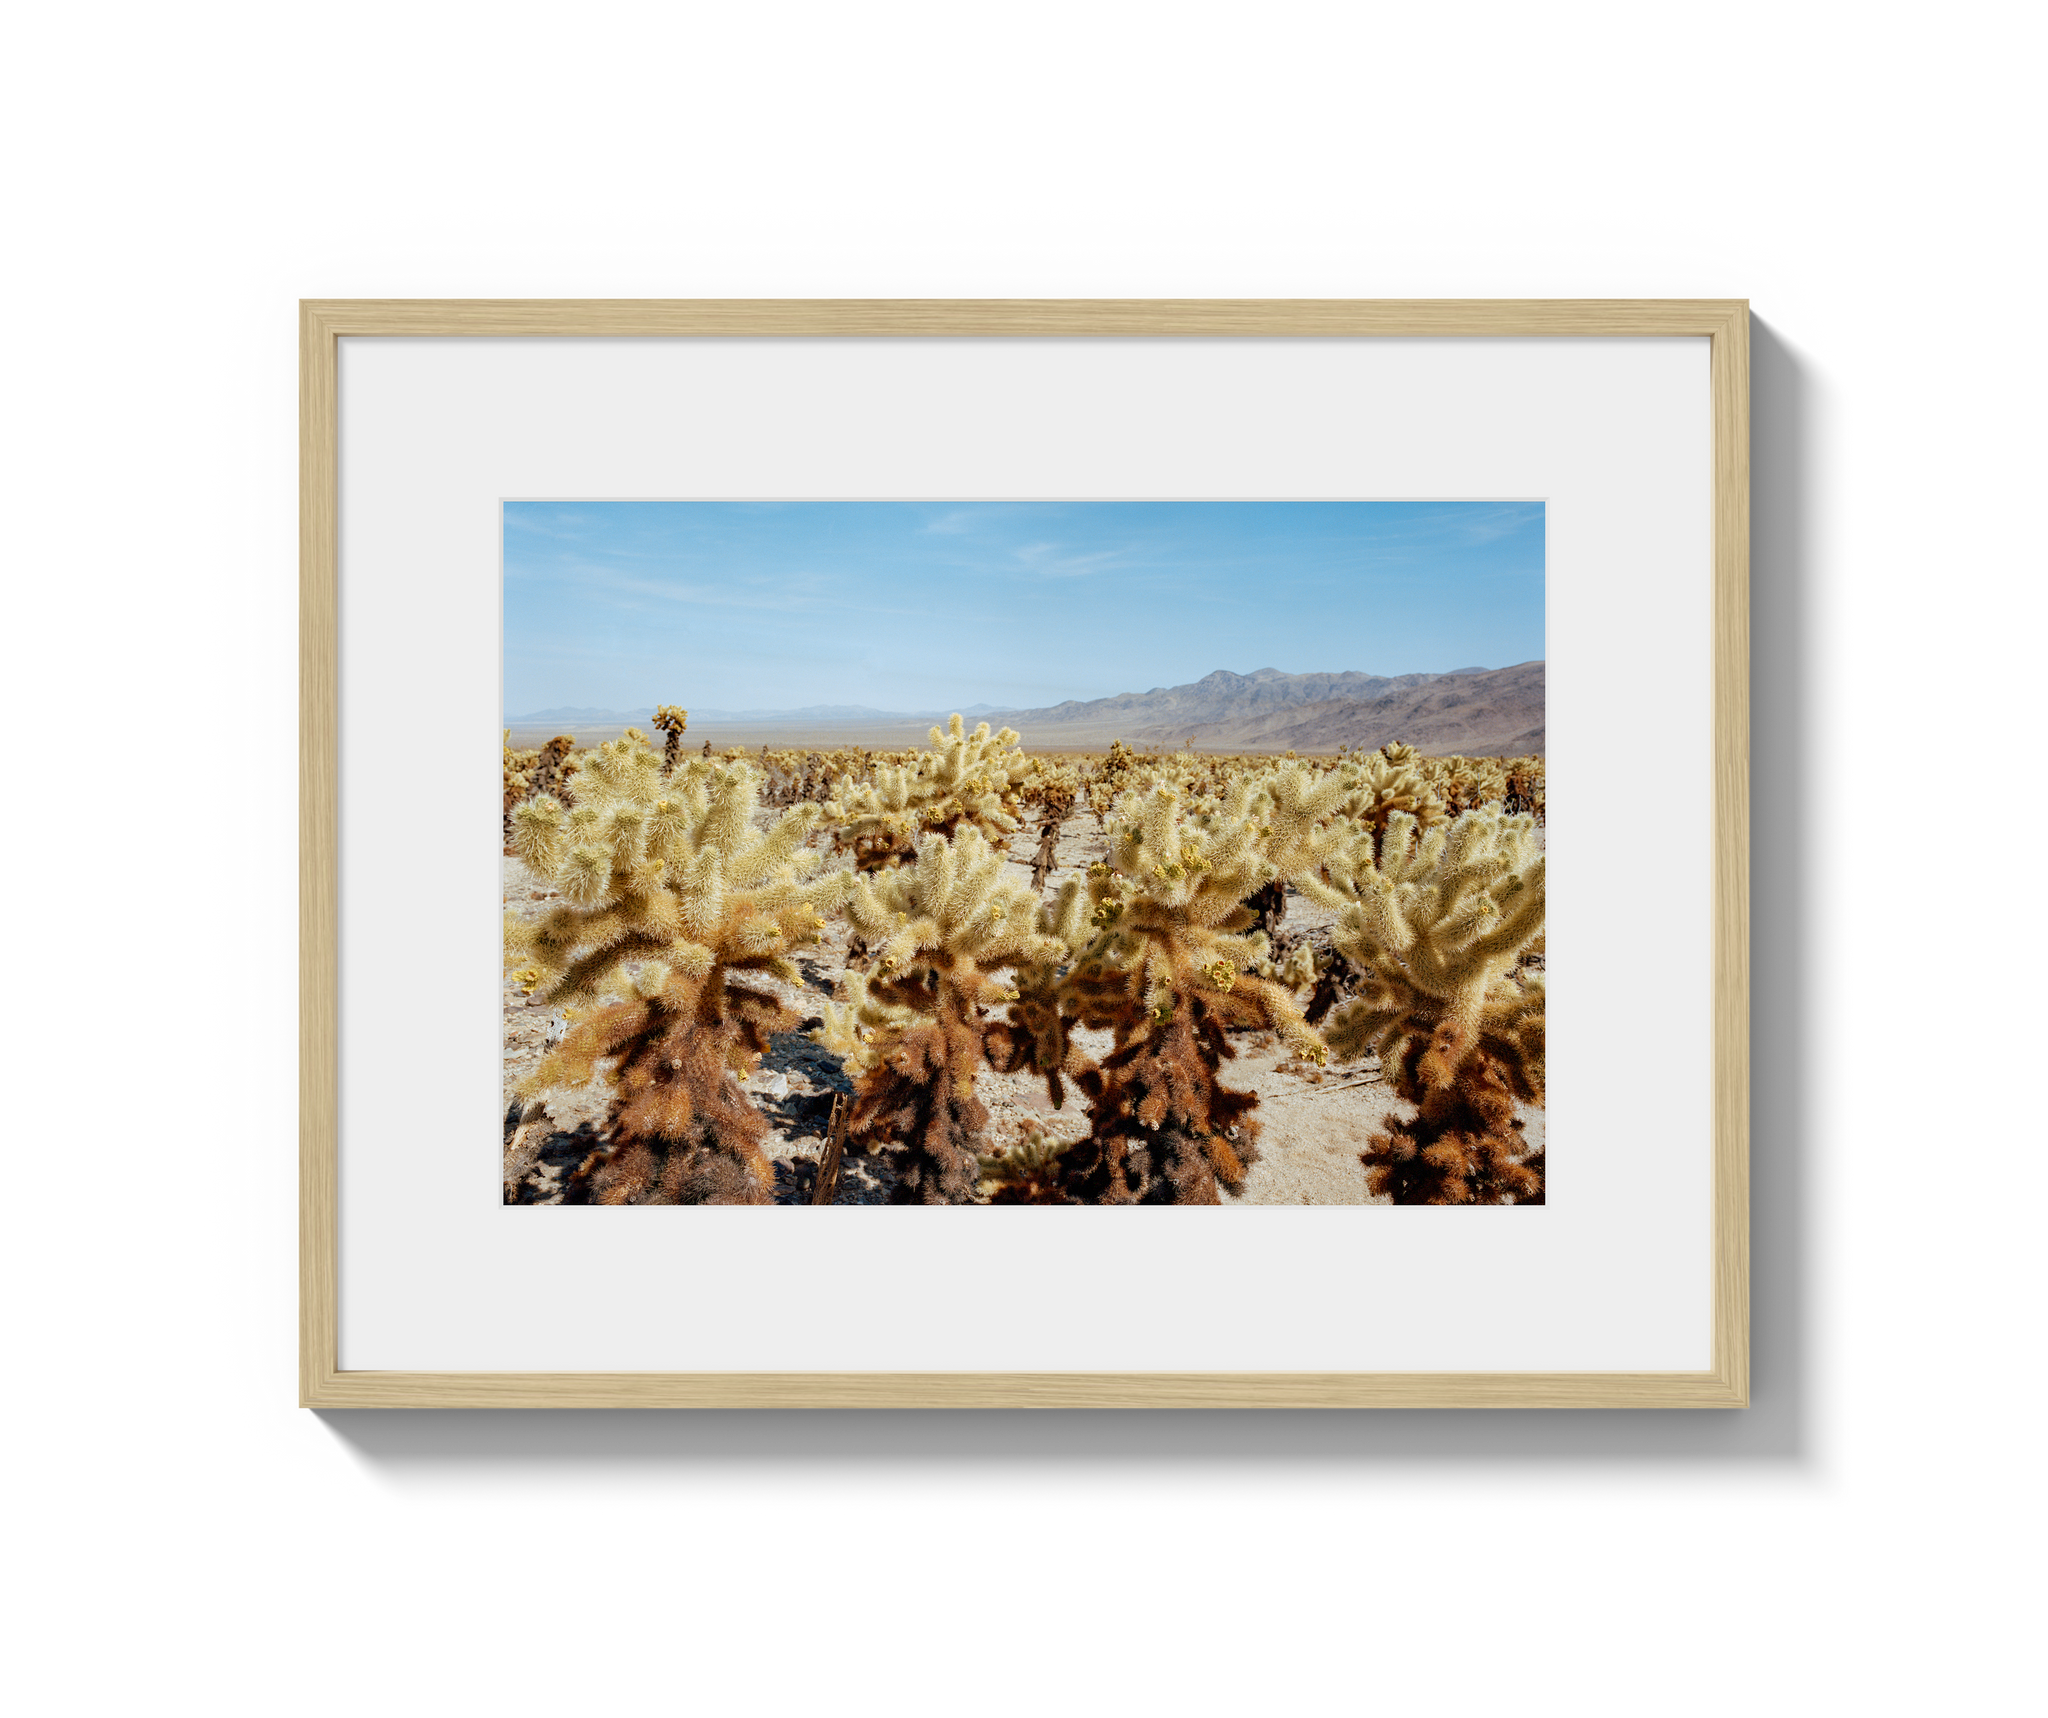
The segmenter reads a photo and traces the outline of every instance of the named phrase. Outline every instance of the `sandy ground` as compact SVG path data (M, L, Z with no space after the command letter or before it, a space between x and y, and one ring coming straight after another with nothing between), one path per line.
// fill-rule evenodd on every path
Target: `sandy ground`
M1260 1154L1236 1203L1275 1205L1369 1204L1359 1153L1402 1105L1379 1079L1375 1060L1317 1070L1300 1064L1267 1033L1246 1033L1234 1039L1239 1055L1221 1071L1226 1086L1259 1094ZM556 1092L515 1118L512 1089L534 1069L559 1026L558 1018L523 996L508 972L503 982L507 1198L520 1203L559 1203L566 1178L594 1145L607 1100L601 1082L574 1093ZM770 1121L779 1202L808 1203L834 1094L852 1090L836 1058L799 1031L780 1035L745 1088ZM1009 1144L1035 1125L1058 1139L1077 1139L1088 1131L1084 1098L1071 1091L1063 1110L1054 1111L1042 1078L981 1071L978 1092L991 1113L990 1144ZM845 970L847 927L841 922L800 959L803 987L759 979L804 1017L814 1016ZM884 1203L894 1182L885 1156L847 1155L835 1204ZM1093 817L1083 813L1067 822L1049 889L1107 853ZM504 904L527 918L540 915L555 898L515 857L503 859ZM1334 914L1292 894L1284 928L1311 933L1332 923ZM1028 884L1037 831L1027 828L1010 839L1011 873ZM1543 1111L1523 1112L1530 1144L1543 1143ZM1109 1049L1108 1033L1082 1033L1083 1047L1098 1058Z

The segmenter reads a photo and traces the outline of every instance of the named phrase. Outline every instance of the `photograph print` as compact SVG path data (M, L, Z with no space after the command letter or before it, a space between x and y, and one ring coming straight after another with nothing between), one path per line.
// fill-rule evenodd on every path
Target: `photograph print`
M1545 510L1542 502L759 502L533 500L503 505L504 1200L510 1204L1541 1205L1545 1184Z

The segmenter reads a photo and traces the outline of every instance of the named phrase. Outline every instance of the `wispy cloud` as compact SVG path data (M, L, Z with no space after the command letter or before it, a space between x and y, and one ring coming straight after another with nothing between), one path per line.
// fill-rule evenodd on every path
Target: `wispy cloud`
M974 534L986 536L1001 527L1034 517L1043 517L1049 510L1046 503L1020 502L977 502L956 506L933 505L942 509L923 519L917 534L942 536Z
M1526 530L1543 519L1542 502L1465 503L1461 502L1411 509L1403 523L1377 530L1372 541L1382 547L1398 544L1417 544L1440 548L1446 546L1482 546Z
M1542 515L1542 503L1510 503L1487 507L1461 507L1448 532L1458 540L1475 546L1493 542L1525 530Z
M785 613L805 613L830 610L885 614L910 614L918 611L877 603L869 593L849 597L822 576L802 574L706 581L686 578L648 579L589 561L565 556L555 571L573 575L587 595L626 609L644 609L650 601L666 604Z
M1040 577L1058 579L1083 577L1107 570L1126 560L1129 550L1113 549L1082 553L1068 553L1061 544L1042 542L1018 546L1012 553L1030 572Z

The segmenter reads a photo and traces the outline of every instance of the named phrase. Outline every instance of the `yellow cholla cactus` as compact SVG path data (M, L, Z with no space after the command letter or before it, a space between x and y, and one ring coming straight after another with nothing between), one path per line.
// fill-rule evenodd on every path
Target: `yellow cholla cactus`
M515 815L515 846L528 867L559 890L567 903L528 925L508 915L506 955L543 975L546 1005L591 1004L522 1089L522 1095L585 1083L605 1064L616 1088L603 1160L589 1165L589 1189L599 1202L766 1202L773 1178L759 1147L767 1125L726 1075L750 1071L773 1031L791 1029L797 1018L772 993L740 981L757 972L800 983L790 952L816 940L849 884L843 872L805 881L820 859L803 845L819 814L814 806L795 807L764 832L752 825L761 779L747 768L696 764L665 781L660 758L644 741L628 736L596 748L579 777L578 803L569 811L547 796L522 804Z
M961 716L954 714L946 730L930 729L931 749L897 765L877 764L871 782L844 780L825 809L835 827L835 847L854 852L857 868L866 872L899 865L915 853L923 835L949 835L966 826L993 838L1018 829L1018 795L1032 764L1018 746L1018 735L1008 727L992 735L985 721L967 734Z
M1274 959L1271 941L1264 932L1255 930L1246 938L1253 954L1246 969L1258 976L1272 981L1291 991L1299 991L1314 983L1317 975L1313 947L1305 941L1296 942L1280 959Z
M1073 813L1082 789L1081 775L1074 766L1037 760L1036 765L1020 784L1019 795L1023 802L1034 807L1042 824L1057 825Z
M571 756L574 742L570 736L556 736L540 749L514 748L509 743L510 729L504 732L503 789L503 834L506 853L513 852L513 811L522 802L540 793L551 793L567 799L563 785L574 766Z
M920 1023L920 1016L913 1008L889 1002L871 991L867 975L858 969L848 971L834 992L834 999L821 1005L822 1026L812 1031L811 1037L840 1058L847 1073L856 1080L884 1065L901 1035ZM880 1141L867 1140L869 1150L879 1149Z
M687 711L676 705L658 705L654 712L653 725L666 736L662 764L664 775L672 773L680 757L682 739L687 727Z
M989 1059L1003 1072L1033 1071L1045 1079L1054 1108L1064 1107L1066 1081L1084 1075L1094 1066L1074 1042L1065 986L1066 972L1097 936L1090 895L1081 878L1068 878L1052 900L1037 906L1036 928L1040 936L1037 958L1020 958L1011 972L1012 992L1006 1020L991 1027L987 1035Z
M974 1089L975 1072L989 1061L987 1009L1021 999L1008 970L1056 960L1065 946L1038 928L1040 904L1024 885L1004 875L1004 858L970 825L947 836L928 835L916 850L916 865L857 878L844 904L847 918L876 954L868 975L849 975L838 1006L828 1005L818 1039L844 1056L857 1081L848 1138L872 1146L897 1145L897 1198L903 1202L960 1203L971 1199L976 1177L976 1143L990 1120Z
M1421 1112L1376 1138L1366 1156L1369 1189L1404 1202L1530 1202L1542 1196L1541 1170L1521 1148L1514 1103L1540 1103L1544 1088L1544 984L1541 974L1516 969L1543 950L1545 923L1544 859L1533 818L1490 811L1470 812L1426 832L1405 812L1390 817L1376 860L1366 834L1326 867L1334 881L1305 880L1304 892L1342 911L1332 946L1366 974L1357 997L1332 1013L1325 1029L1332 1051L1346 1060L1376 1052L1389 1085Z
M1425 777L1422 761L1412 747L1392 741L1378 752L1346 766L1340 773L1350 786L1344 812L1372 832L1376 852L1390 818L1403 813L1427 828L1443 820L1446 808Z
M1544 860L1532 818L1474 811L1426 832L1405 812L1391 816L1377 861L1362 836L1325 866L1335 881L1305 880L1300 886L1312 898L1342 910L1331 945L1373 976L1368 994L1331 1017L1330 1041L1346 1057L1376 1049L1390 1064L1415 1037L1427 1038L1442 1020L1456 1021L1467 1036L1479 1030L1489 1011L1505 1000L1509 974L1525 952L1540 952L1544 933Z
M1255 1154L1257 1096L1221 1086L1220 1063L1235 1056L1226 1031L1254 1025L1279 1032L1308 1052L1321 1046L1286 988L1254 971L1266 948L1242 935L1256 919L1245 898L1283 875L1276 851L1295 867L1318 843L1297 831L1283 839L1254 803L1259 784L1247 776L1234 786L1218 810L1190 812L1172 788L1122 798L1112 817L1110 861L1091 868L1087 881L1092 939L1075 956L1061 987L1065 1010L1079 1025L1111 1028L1116 1047L1101 1068L1081 1078L1091 1101L1092 1135L1070 1154L1070 1193L1087 1202L1217 1202L1220 1188L1238 1189Z

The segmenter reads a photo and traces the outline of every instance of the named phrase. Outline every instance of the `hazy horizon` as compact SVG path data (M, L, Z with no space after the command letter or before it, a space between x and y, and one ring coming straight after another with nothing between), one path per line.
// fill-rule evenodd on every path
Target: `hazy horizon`
M895 712L1039 708L1197 682L1215 670L1403 674L1504 667L1544 657L1544 508L1541 502L506 502L504 509L504 710L509 721L562 709L634 711L665 701L705 710L786 710L839 705Z

